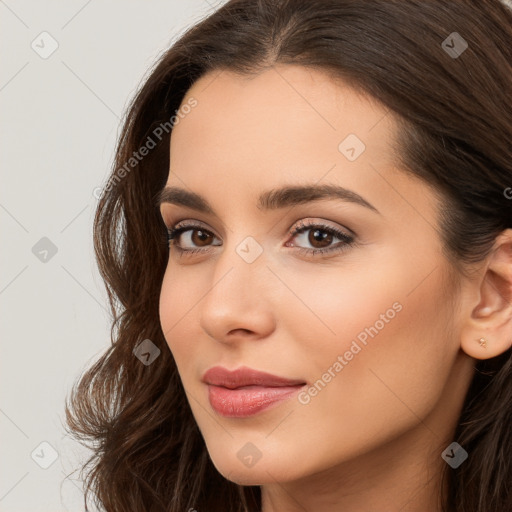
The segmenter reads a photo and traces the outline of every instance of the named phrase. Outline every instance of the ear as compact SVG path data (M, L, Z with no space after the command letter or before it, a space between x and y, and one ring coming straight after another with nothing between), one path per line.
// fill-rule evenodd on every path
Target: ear
M464 352L475 359L488 359L500 355L512 346L512 229L506 229L497 237L493 248L472 288L472 293L475 297L470 304L470 315L464 321L461 333L461 347ZM479 342L483 338L485 343Z

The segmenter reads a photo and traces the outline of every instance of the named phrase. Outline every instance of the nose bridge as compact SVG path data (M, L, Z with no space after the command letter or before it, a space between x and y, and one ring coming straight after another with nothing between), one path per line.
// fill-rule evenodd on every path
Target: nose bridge
M211 286L201 306L201 321L203 329L212 337L218 340L225 340L228 333L236 328L254 332L261 335L273 326L271 302L265 283L268 283L265 253L262 245L253 236L248 236L237 242L232 240L227 242L213 264Z
M218 289L218 292L229 293L235 300L246 302L245 298L250 299L253 294L250 290L266 281L264 274L269 271L266 267L265 257L263 245L252 236L247 236L240 241L228 241L214 263L214 267L212 282L212 287ZM259 291L257 292L262 300L264 296L263 286L259 286ZM223 298L227 299L230 297L224 296Z

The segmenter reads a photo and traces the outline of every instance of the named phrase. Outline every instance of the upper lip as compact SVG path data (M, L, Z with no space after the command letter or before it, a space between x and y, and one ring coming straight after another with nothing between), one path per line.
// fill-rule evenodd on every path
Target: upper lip
M304 380L288 379L246 367L241 367L232 371L220 366L214 366L206 371L203 376L203 382L213 385L220 386L231 389L235 389L240 387L253 385L265 387L279 387L301 385L307 384Z

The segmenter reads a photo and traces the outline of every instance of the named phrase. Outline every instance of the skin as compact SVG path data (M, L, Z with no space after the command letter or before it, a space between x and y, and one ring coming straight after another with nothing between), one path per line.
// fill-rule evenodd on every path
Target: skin
M206 214L174 204L161 204L162 217L169 228L182 220L199 221L214 237L204 246L193 229L180 235L180 246L211 251L180 257L172 247L159 301L162 328L177 365L193 413L216 469L229 480L243 485L262 485L263 511L432 512L440 510L437 495L445 462L440 454L450 444L477 359L492 357L508 349L512 338L512 255L510 229L499 240L498 249L467 278L457 275L442 252L437 219L438 200L433 188L398 169L391 147L396 133L395 121L385 108L322 72L295 66L275 66L250 79L225 71L206 74L191 87L182 103L193 97L199 103L173 129L170 146L170 170L167 184L199 193L210 202L217 215ZM217 364L232 369L244 365L291 379L302 379L312 386L348 350L361 332L375 324L397 302L402 307L361 349L306 405L295 397L247 419L223 418L211 408L202 374ZM270 188L307 183L336 184L357 192L378 209L380 215L359 205L332 199L265 212L256 207L258 194ZM356 235L356 244L343 251L310 256L284 244L293 240L301 248L315 248L312 230L293 236L288 233L301 220L313 220ZM355 134L367 147L355 161L349 161L337 147L350 134ZM250 265L235 250L248 235L256 239L264 252ZM250 468L241 462L236 453L249 442L256 446L262 457ZM484 335L489 343L485 349L477 340ZM333 238L329 248L340 244L339 238Z

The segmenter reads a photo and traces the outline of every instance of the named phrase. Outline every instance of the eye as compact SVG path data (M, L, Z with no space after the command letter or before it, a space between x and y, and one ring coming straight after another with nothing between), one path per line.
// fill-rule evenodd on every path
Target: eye
M298 225L294 228L290 234L300 240L302 238L302 243L310 244L313 248L312 249L300 247L296 249L301 253L314 255L317 254L323 254L333 252L340 252L345 250L355 244L355 237L344 232L336 228L314 221L300 221ZM336 237L340 242L333 246L331 244ZM296 246L296 242L285 244L288 246ZM297 236L308 234L307 236Z
M311 255L335 252L340 252L347 249L355 243L355 237L334 227L313 221L301 221L289 234L300 242L286 242L286 246L295 248L299 253ZM189 221L183 221L168 230L168 241L169 247L174 247L180 256L211 251L212 241L216 238L214 234L197 223ZM297 246L300 244L310 244L312 248ZM331 246L336 239L340 240L336 245ZM300 236L304 234L309 232L309 236ZM189 245L191 247L183 247L184 243ZM212 245L220 246L221 243Z
M215 236L212 233L196 223L182 221L173 227L167 230L169 247L173 246L180 255L185 253L190 254L207 251L210 246L209 244ZM195 244L198 248L183 248L181 238L185 238L190 243ZM177 244L179 240L181 244Z

